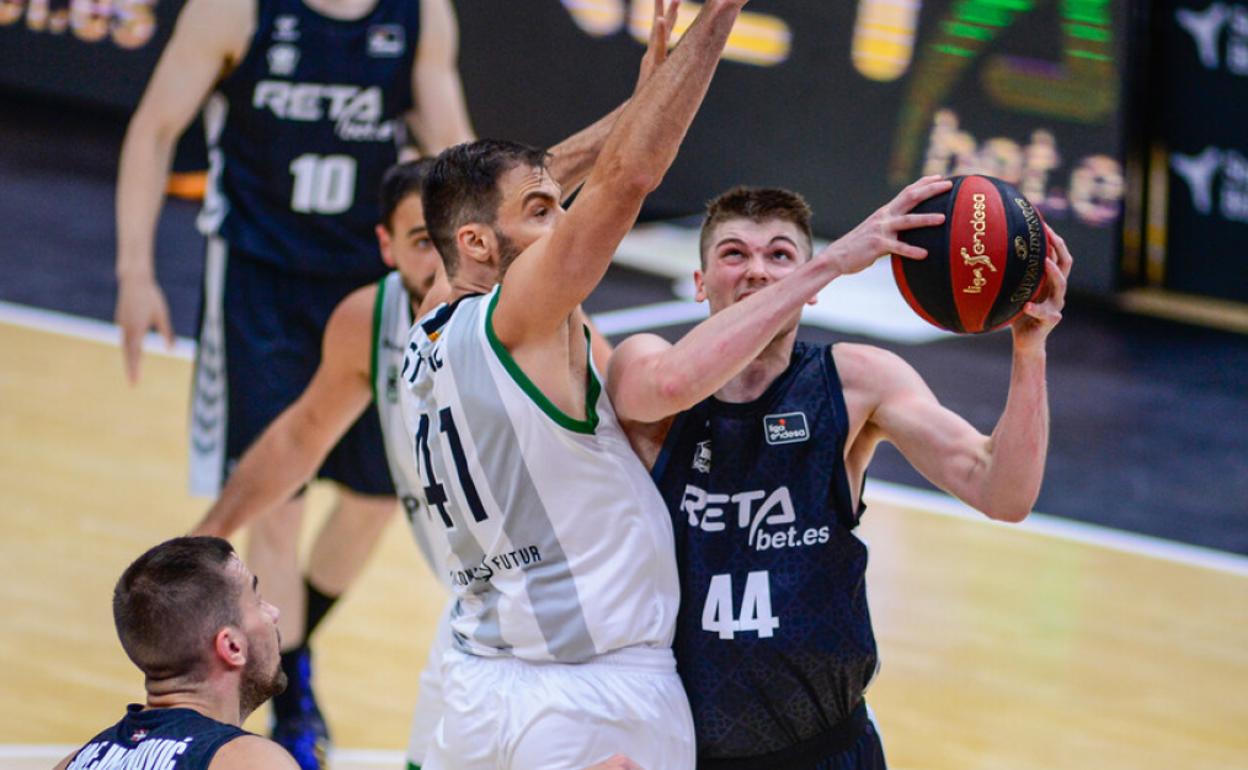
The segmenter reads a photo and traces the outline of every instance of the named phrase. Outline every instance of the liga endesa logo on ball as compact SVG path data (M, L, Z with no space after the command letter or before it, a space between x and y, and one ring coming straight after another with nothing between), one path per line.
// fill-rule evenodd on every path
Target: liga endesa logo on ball
M893 257L894 277L905 300L921 317L942 328L959 333L980 333L1003 327L1020 313L1024 305L1042 290L1047 239L1039 213L1012 185L992 177L977 175L951 178L955 186L948 192L920 203L913 211L945 213L944 225L904 232L902 239L927 250L928 256L920 261Z

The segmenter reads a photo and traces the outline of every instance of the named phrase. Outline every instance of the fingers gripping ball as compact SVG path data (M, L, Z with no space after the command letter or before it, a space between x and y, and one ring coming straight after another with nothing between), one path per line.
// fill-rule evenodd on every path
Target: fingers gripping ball
M906 301L919 316L940 328L959 333L980 333L994 330L1012 321L1043 289L1045 257L1049 246L1040 214L1017 189L997 178L974 175L951 178L953 189L920 203L913 212L946 214L944 225L910 230L901 235L906 242L927 249L927 258L916 260L892 256L893 277Z

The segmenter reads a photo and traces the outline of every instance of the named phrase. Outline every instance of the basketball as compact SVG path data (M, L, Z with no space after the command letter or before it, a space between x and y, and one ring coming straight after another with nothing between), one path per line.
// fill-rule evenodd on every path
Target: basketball
M995 330L1011 322L1042 289L1048 242L1042 219L1036 209L1014 186L994 177L973 175L952 177L952 190L924 201L914 208L914 213L945 213L944 225L914 229L901 234L904 242L927 249L927 258L918 260L892 255L893 276L903 297L917 314L937 327L959 333L981 333Z

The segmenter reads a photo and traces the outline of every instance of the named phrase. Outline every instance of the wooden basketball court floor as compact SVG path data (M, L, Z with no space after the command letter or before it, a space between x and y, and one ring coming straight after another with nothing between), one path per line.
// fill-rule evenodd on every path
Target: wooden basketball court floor
M869 485L870 511L861 530L872 551L868 589L884 666L868 694L896 770L1151 770L1248 768L1248 560L1039 518L1017 528L980 522L943 497ZM141 698L142 682L117 645L110 617L111 586L125 565L150 544L187 530L205 506L185 494L184 446L190 368L184 355L147 355L140 387L127 388L109 327L72 335L6 316L0 323L0 560L4 570L0 619L0 768L49 767L71 747L118 718L123 704ZM442 595L397 517L367 574L324 625L317 646L320 693L340 751L334 767L400 767L410 710ZM313 505L323 510L328 494L314 490ZM262 713L248 725L263 730Z

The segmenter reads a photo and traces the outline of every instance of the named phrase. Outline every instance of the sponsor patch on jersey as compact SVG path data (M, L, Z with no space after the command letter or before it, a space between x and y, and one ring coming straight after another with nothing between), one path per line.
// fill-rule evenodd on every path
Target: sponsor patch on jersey
M276 41L289 42L294 42L299 40L300 34L298 27L298 17L290 15L282 15L275 18L272 39Z
M810 436L805 414L800 411L764 416L764 429L766 442L770 445L780 445L807 441Z
M710 439L699 442L696 446L692 466L694 470L699 472L709 474L711 470L711 454Z
M367 52L369 56L389 58L397 57L403 54L405 50L405 30L401 25L393 24L385 24L383 25L375 25L369 28L367 38Z
M277 76L288 76L294 73L299 61L300 55L299 49L295 46L287 44L277 44L270 47L267 53L267 60L270 73Z

